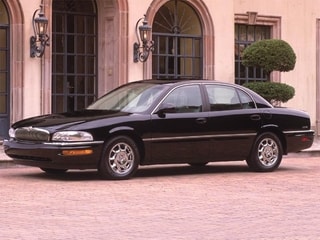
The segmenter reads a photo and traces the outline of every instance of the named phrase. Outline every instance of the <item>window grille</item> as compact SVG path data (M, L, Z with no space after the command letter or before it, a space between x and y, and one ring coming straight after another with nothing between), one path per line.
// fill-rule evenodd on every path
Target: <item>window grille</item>
M203 54L202 50L203 46L202 33L200 21L198 16L193 8L183 1L171 0L160 8L155 17L153 24L153 39L155 43L155 49L152 55L152 77L155 79L202 79L203 58Z
M244 49L251 44L257 41L265 39L270 39L271 33L271 26L253 25L239 24L235 24L235 83L242 85L243 84L248 82L263 81L267 81L268 77L266 73L262 68L252 67L245 67L242 63L242 54Z
M94 2L88 1L77 1L71 0L59 1L55 0L53 3L53 12L52 69L52 112L59 112L80 110L86 107L96 99L97 85L97 26L97 16Z

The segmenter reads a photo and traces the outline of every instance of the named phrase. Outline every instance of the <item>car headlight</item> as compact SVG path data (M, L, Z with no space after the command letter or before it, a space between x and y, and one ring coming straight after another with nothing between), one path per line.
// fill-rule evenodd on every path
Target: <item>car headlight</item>
M8 134L9 132L9 137L11 138L15 138L15 129L11 128L10 128Z
M93 137L90 133L82 131L61 131L53 134L52 139L52 141L67 142L86 141L93 141Z

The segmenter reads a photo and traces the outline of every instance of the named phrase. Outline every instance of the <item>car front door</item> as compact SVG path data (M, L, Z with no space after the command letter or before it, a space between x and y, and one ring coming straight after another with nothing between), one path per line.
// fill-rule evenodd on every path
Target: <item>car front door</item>
M185 162L189 163L196 162L206 162L209 155L209 144L210 139L206 136L206 131L208 123L208 112L203 112L203 98L198 84L191 84L176 88L167 95L156 112L152 116L152 138L149 139L148 143L151 150L152 163L180 163Z

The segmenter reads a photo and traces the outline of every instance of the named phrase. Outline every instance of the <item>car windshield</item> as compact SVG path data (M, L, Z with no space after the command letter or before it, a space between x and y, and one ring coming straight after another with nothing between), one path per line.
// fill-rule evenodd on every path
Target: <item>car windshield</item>
M87 109L94 110L110 110L128 112L137 113L142 112L146 110L151 106L154 101L161 93L165 87L164 85L159 85L151 83L132 83L119 88L105 95L89 106Z

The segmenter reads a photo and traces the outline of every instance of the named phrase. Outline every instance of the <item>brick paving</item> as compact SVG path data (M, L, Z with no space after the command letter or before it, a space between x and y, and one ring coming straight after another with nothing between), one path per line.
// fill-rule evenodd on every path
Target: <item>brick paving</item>
M279 169L271 173L260 173L250 172L244 162L221 163L211 164L203 168L191 168L186 165L141 167L135 178L127 181L104 181L99 179L96 171L73 171L61 176L46 175L36 168L10 166L0 169L0 203L2 207L0 214L0 239L116 239L171 239L211 239L215 240L226 239L311 240L320 239L320 157L285 157Z

